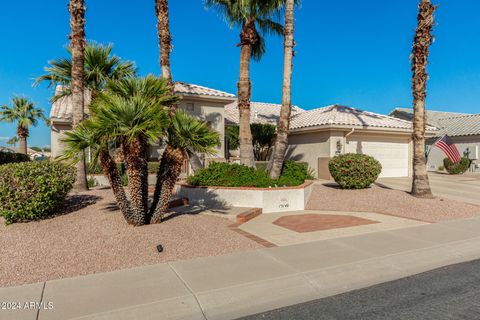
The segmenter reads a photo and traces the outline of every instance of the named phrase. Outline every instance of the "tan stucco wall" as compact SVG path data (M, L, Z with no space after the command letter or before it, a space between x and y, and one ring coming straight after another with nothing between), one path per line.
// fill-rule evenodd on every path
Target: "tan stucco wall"
M64 133L71 130L71 125L67 124L63 124L57 123L54 122L51 127L51 154L52 158L56 157L62 154L63 148L61 140L64 136Z
M292 133L289 137L289 148L287 152L287 158L296 161L307 162L309 166L314 172L316 177L318 177L318 158L323 157L331 157L330 138L330 132L312 132L306 133Z
M221 146L217 148L217 154L213 156L208 156L205 158L216 158L225 159L225 153L224 147L225 139L225 120L224 103L204 100L200 99L184 98L179 103L179 108L185 111L193 116L203 120L208 121L213 129L220 133ZM57 156L61 154L62 148L60 140L64 132L71 130L71 124L62 124L54 121L51 130L51 140L52 156ZM163 149L155 145L150 148L151 152L150 157L153 159L158 159ZM187 110L187 104L192 103L195 110L192 112Z
M351 131L347 130L330 130L328 131L306 132L293 132L289 137L289 148L287 157L293 160L307 162L314 171L316 177L324 177L329 175L324 172L326 168L324 159L319 162L319 158L331 158L337 154L349 152L362 153L362 141L366 141L407 144L408 153L408 175L411 176L411 158L412 154L411 149L411 140L409 134L402 134L383 132L377 132L371 133L355 131L346 138L345 135ZM320 165L323 169L318 169Z
M456 145L461 156L465 151L468 147L470 151L470 158L473 159L478 156L480 158L480 135L476 135L472 136L466 136L450 137ZM427 164L429 170L437 170L439 166L443 166L443 160L446 156L443 151L433 145L436 139L429 139L427 144L430 148ZM480 162L477 158L476 164L480 164ZM475 150L478 150L478 155L475 154Z

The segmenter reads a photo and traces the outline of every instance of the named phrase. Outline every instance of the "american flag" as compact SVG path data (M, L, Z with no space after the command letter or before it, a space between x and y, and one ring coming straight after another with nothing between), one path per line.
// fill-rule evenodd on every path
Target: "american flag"
M453 163L456 163L461 161L461 157L459 152L456 146L452 140L448 135L444 135L443 137L438 140L435 144L435 146L436 146L442 150Z

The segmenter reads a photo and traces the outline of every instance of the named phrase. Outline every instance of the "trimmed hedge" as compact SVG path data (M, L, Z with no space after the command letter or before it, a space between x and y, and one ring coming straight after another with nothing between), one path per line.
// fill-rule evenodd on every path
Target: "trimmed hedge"
M0 166L0 215L4 217L7 224L18 222L24 222L41 219L45 218L53 214L55 209L63 202L66 196L71 189L75 180L75 169L58 163L51 163L47 161L36 161L32 162L13 163Z
M29 156L21 153L17 153L0 151L0 165L11 163L15 163L24 162L30 161L30 160Z
M453 175L462 174L466 172L469 168L471 164L471 160L467 158L462 158L460 162L456 163L453 163L450 159L446 158L443 160L444 166L445 168L448 173Z
M330 160L329 165L329 170L332 177L339 186L344 189L363 189L368 187L375 182L382 170L381 164L373 157L367 155L350 153L337 156Z
M208 168L202 170L187 178L187 182L192 185L201 186L247 187L257 187L262 188L278 186L294 186L301 185L305 180L312 179L312 176L306 165L288 160L284 163L281 177L277 180L273 180L269 178L267 171L261 169L257 169L238 164L230 163L211 163Z

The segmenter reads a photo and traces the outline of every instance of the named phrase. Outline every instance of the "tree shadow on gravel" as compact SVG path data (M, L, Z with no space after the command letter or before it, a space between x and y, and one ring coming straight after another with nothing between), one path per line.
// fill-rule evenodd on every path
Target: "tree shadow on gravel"
M74 194L66 197L65 201L59 206L55 213L52 217L68 214L79 210L94 204L98 201L102 199L101 197L94 195L88 195L80 194L76 195Z

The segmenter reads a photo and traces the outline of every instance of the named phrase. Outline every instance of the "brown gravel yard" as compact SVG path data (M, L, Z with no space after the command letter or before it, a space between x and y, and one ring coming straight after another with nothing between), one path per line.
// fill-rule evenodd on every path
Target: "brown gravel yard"
M259 248L259 244L229 229L232 222L220 217L201 215L181 215L165 221L161 224L138 227L133 227L127 224L115 206L113 196L110 190L93 190L70 199L67 210L73 211L48 220L4 226L3 218L0 218L0 287L17 285L54 279L114 270L195 257L219 255L244 250ZM158 253L155 247L161 243L165 249L163 253ZM75 208L74 204L83 208Z
M448 199L439 198L431 199L418 199L403 191L396 190L385 188L375 185L370 188L361 190L342 190L337 188L336 184L332 183L319 184L315 185L306 209L342 211L373 212L432 222L480 216L480 206L469 204Z

